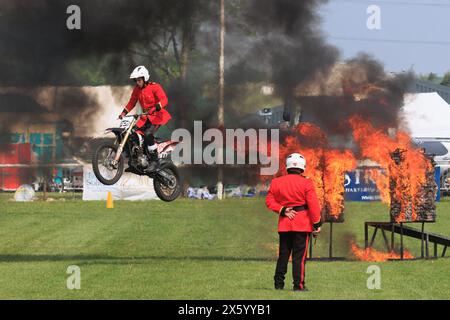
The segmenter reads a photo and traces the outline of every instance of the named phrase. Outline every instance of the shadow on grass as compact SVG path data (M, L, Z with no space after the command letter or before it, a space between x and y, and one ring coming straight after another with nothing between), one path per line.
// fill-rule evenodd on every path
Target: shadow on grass
M0 255L0 263L31 262L44 262L79 261L79 264L144 264L153 261L208 261L221 262L225 261L232 262L272 262L277 260L273 258L259 257L255 257L205 256L150 256L128 257L122 257L98 255Z
M200 261L223 262L276 262L278 258L270 257L254 257L220 256L148 256L126 257L120 256L90 255L26 255L0 254L0 263L34 262L61 262L65 261L76 262L80 265L97 264L113 264L111 265L145 264L154 261ZM361 262L353 259L341 259L337 260L324 258L325 259L319 259L315 258L307 261L314 262Z

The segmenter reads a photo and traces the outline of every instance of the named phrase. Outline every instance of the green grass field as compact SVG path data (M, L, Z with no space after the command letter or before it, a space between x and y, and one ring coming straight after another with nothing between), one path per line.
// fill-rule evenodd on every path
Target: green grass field
M115 202L115 209L105 209L105 202L85 202L70 196L66 198L55 197L55 201L49 202L16 203L11 201L12 194L0 194L0 299L450 299L450 259L403 261L392 261L380 263L353 261L331 262L307 262L307 285L311 291L306 293L295 293L291 291L290 267L284 291L273 291L273 275L277 253L276 215L265 209L263 199L230 199L222 202L196 201L181 199L169 204L160 201L140 202ZM352 258L348 248L351 238L363 247L363 224L365 220L388 221L388 208L380 203L346 203L346 223L334 226L335 240L334 255ZM427 230L450 236L450 202L438 203L438 222L426 226ZM381 269L381 290L367 290L367 266L377 264ZM81 268L81 290L70 290L66 288L67 268L72 264ZM324 226L322 234L314 248L314 256L327 256L327 236L328 226ZM404 243L414 256L420 255L420 241L407 239ZM383 248L380 236L376 244L379 249Z

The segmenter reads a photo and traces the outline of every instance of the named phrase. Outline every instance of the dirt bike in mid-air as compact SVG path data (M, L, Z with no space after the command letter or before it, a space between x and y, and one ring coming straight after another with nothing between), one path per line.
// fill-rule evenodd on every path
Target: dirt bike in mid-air
M133 172L139 175L146 175L153 179L153 183L156 194L162 200L168 202L175 200L181 194L181 187L179 175L177 168L171 160L170 154L178 143L175 141L162 141L156 137L157 150L158 152L158 162L155 170L149 173L145 171L151 161L141 133L138 133L138 128L135 126L140 116L152 114L142 114L125 116L122 120L119 128L110 128L106 129L105 133L114 133L116 137L115 143L104 143L97 148L93 156L92 162L94 174L100 182L106 185L113 185L120 179L124 170L125 157L128 159L128 165L133 168Z

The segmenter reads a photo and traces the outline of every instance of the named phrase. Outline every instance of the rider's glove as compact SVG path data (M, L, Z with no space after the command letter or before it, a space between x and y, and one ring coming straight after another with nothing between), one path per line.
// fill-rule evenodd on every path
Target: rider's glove
M123 118L128 112L125 108L120 115L119 114L118 119L122 120Z
M155 105L156 111L160 112L159 111L161 110L161 106L160 103L158 103Z

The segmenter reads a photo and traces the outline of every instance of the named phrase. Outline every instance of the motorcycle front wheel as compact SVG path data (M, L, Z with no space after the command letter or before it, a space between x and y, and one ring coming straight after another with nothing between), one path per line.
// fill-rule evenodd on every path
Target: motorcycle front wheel
M116 183L121 177L123 173L124 169L124 161L122 155L120 157L117 163L113 163L117 153L117 146L108 142L107 144L103 144L98 147L93 156L92 163L94 173L96 177L102 184L107 185L112 185Z

